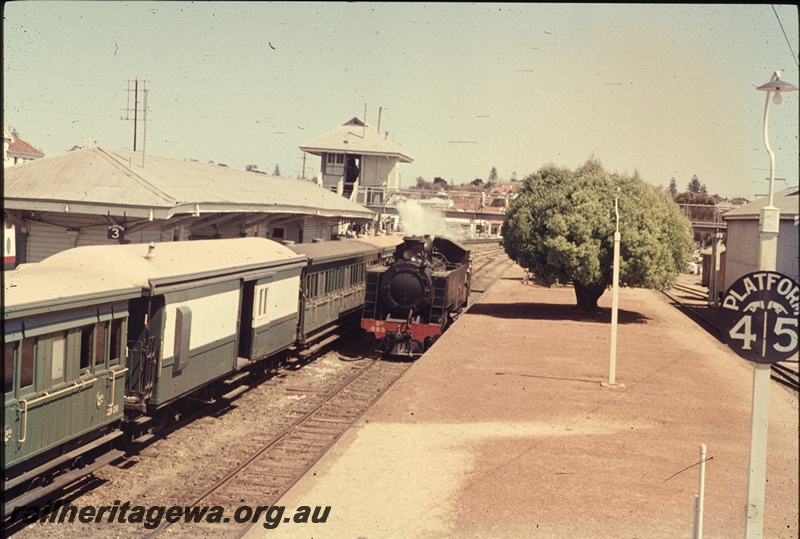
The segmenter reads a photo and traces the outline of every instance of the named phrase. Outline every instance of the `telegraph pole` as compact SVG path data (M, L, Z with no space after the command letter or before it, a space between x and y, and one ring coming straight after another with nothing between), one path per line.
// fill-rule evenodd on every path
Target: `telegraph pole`
M142 91L144 95L144 109L142 109L144 116L143 122L147 122L146 113L147 102L146 99L147 90L146 85L149 81L136 79L127 79L128 86L127 90L128 100L126 109L124 109L126 115L120 120L128 121L132 120L134 128L133 135L133 151L137 152L137 131L139 118L138 114L140 110L139 91L139 82L142 82ZM133 106L131 109L131 94L133 94ZM133 83L133 89L131 89L131 83ZM130 117L132 113L133 118Z

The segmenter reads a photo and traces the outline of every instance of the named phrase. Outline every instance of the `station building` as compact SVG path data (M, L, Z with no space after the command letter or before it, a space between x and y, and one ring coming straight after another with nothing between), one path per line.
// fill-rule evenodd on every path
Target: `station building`
M727 290L740 276L759 270L759 245L760 241L759 224L761 209L768 204L768 198L764 197L755 201L724 213L722 217L727 225L727 236L725 256L724 289ZM800 189L796 186L773 193L773 203L780 211L780 217L776 266L776 271L799 281L798 261L800 241L798 237L798 221L800 206Z
M16 263L37 262L57 252L78 246L117 243L143 243L238 237L267 237L279 241L310 242L316 239L331 239L356 225L369 229L374 223L376 213L361 205L310 182L273 176L258 172L235 170L225 166L178 160L128 151L96 147L72 151L4 168L4 220L7 229L13 225L16 231Z

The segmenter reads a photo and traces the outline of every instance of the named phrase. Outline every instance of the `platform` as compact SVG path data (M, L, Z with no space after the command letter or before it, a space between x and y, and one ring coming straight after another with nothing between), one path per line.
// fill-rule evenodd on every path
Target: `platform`
M609 375L611 293L601 297L602 314L588 317L575 311L572 287L545 288L522 283L522 270L515 266L476 303L279 502L289 511L300 506L331 506L327 523L283 524L270 531L257 524L246 537L456 538L692 538L700 443L707 445L703 537L712 538L744 537L752 380L752 367L699 327L658 292L638 289L621 289L616 380L625 387L603 387ZM796 393L774 383L770 396L769 444L764 538L798 537L798 401Z

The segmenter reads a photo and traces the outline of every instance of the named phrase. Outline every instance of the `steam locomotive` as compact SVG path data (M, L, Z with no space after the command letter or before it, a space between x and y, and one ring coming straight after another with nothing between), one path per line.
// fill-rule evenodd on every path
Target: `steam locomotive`
M414 357L423 354L467 306L470 289L471 271L469 251L455 241L442 237L405 237L402 244L397 247L392 261L384 265L376 265L367 269L366 294L361 323L362 328L372 333L379 342L378 348L385 354Z

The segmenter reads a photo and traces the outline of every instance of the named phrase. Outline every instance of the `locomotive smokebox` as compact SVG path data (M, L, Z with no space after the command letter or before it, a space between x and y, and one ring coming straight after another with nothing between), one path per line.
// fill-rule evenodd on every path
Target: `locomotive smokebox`
M409 313L416 314L430 303L432 283L429 273L425 270L422 262L418 262L413 260L402 260L396 263L387 270L383 277L381 285L381 293L383 300L394 316L406 319Z

